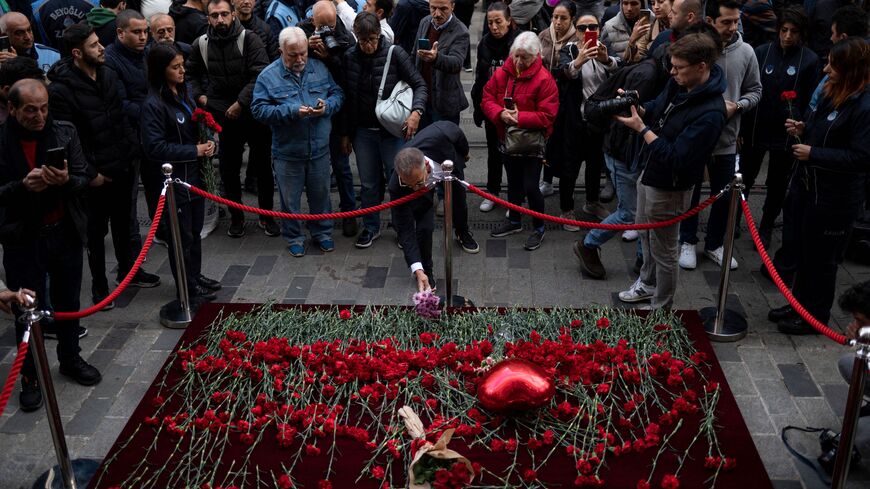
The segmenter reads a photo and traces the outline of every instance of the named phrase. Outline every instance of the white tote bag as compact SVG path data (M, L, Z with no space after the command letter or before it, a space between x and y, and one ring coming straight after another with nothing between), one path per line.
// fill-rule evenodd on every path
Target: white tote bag
M389 49L379 89L375 110L376 117L383 127L393 135L397 137L404 137L402 129L406 120L411 115L413 100L413 91L410 85L403 81L397 81L388 99L382 99L386 80L390 67L392 54L395 47L393 44Z

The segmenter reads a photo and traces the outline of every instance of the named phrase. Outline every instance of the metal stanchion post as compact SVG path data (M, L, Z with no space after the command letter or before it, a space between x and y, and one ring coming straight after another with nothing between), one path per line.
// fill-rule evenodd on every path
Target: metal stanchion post
M452 274L452 209L453 205L452 198L452 183L453 179L452 172L455 164L450 160L446 160L441 164L441 169L443 173L444 207L444 238L445 260L444 265L445 269L446 301L447 307L453 307Z
M718 294L718 307L711 307L700 309L700 315L703 320L708 337L713 341L726 342L738 341L746 335L748 328L747 320L738 312L727 308L727 298L730 274L730 265L732 258L738 211L742 194L744 187L741 173L736 173L731 183L729 209L722 261Z
M169 328L178 329L184 328L191 322L192 318L186 271L183 255L178 215L172 176L173 168L171 164L167 163L161 166L167 183L164 213L168 214L170 231L176 266L176 279L178 291L178 299L164 305L160 311L160 320L162 325Z
M862 403L866 377L870 363L870 324L859 329L858 337L854 342L858 344L850 382L843 422L832 479L832 489L842 489L845 485L851 460L854 441L858 423L859 411Z

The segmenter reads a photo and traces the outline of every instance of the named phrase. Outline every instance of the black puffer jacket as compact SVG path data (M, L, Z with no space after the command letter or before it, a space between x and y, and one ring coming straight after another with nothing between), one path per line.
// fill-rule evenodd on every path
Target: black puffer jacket
M126 115L134 128L138 128L138 122L140 118L141 105L148 93L147 80L145 69L145 59L143 54L135 52L127 48L116 39L114 43L106 47L106 66L115 71L123 86L124 91L122 101Z
M265 46L268 57L271 62L277 59L280 55L278 43L278 33L274 33L268 23L255 14L246 22L240 20L242 27L256 33Z
M486 119L481 108L484 87L496 69L503 65L505 60L509 55L510 47L519 31L513 27L503 38L496 38L489 33L485 34L478 45L475 72L475 80L471 90L474 122L479 126Z
M74 65L71 58L65 58L53 66L48 74L50 99L50 109L55 119L69 121L76 127L83 151L89 164L93 166L94 170L110 178L120 177L131 169L133 159L137 156L138 140L123 110L121 95L123 87L115 72L106 66L97 67L97 79L93 80Z
M237 40L243 29L237 19L226 33L221 34L210 26L208 30L208 61L207 66L202 57L200 43L203 38L196 38L191 47L191 55L187 61L187 72L194 100L198 100L201 95L206 95L208 99L207 110L223 114L237 100L246 110L250 107L255 82L258 75L269 63L265 48L259 37L252 31L245 32L243 53L239 52Z
M192 44L194 39L205 33L208 27L208 22L206 14L200 10L184 6L184 0L182 0L170 6L169 14L175 22L175 40L181 42Z
M344 79L340 82L345 94L345 121L342 125L346 136L353 136L355 126L368 128L381 127L375 115L375 108L378 91L385 65L389 47L381 35L377 50L371 55L365 55L357 45L348 50L344 58ZM388 98L396 84L401 80L407 83L413 88L413 102L412 109L424 110L428 94L425 82L414 66L412 58L400 46L395 46L382 97L384 99Z

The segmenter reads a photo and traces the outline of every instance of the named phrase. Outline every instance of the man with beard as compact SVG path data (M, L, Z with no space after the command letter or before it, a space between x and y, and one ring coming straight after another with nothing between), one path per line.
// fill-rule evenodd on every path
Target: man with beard
M60 53L55 49L35 42L31 24L26 16L18 12L9 12L0 17L0 32L9 38L11 49L7 51L0 51L0 63L17 56L24 56L36 60L43 72L47 72L53 64L60 60Z
M50 109L54 118L70 122L75 126L89 165L88 169L90 181L87 192L88 236L87 247L89 264L92 277L92 298L95 305L109 294L109 284L106 278L105 250L104 241L111 220L112 239L118 264L116 282L122 281L133 265L133 259L129 234L131 211L130 191L135 177L133 161L137 152L136 136L123 111L121 95L123 88L114 71L105 66L105 51L92 27L80 22L65 29L63 40L70 54L53 67L49 74ZM108 303L103 310L113 309L115 303Z
M188 61L187 74L190 81L193 97L197 104L212 113L223 129L221 133L220 172L227 199L240 203L242 195L240 176L245 142L250 145L248 162L256 169L259 208L272 210L274 193L269 148L271 138L268 128L253 119L250 112L251 99L257 76L270 63L263 43L254 32L244 29L237 18L230 0L210 0L208 7L208 32L193 41L191 56ZM245 236L244 215L240 210L230 208L231 222L226 235L235 238ZM279 236L280 230L272 217L261 216L258 224L267 236Z
M82 244L86 237L86 218L81 197L91 180L75 127L68 122L54 121L48 117L49 98L44 82L28 79L14 83L9 93L10 118L0 127L0 204L6 211L0 214L0 240L3 246L3 262L8 287L12 290L23 288L31 289L44 303L48 295L55 311L74 312L80 309L80 293L82 274ZM59 372L83 385L94 385L102 381L100 372L81 358L79 343L79 320L56 321L58 333L57 353L60 365ZM19 408L25 412L36 411L43 403L31 350L22 366L22 388L19 398ZM65 160L56 165L48 164L47 149L62 148ZM26 327L22 322L16 321L16 346L21 341ZM16 316L21 317L21 310L16 308Z

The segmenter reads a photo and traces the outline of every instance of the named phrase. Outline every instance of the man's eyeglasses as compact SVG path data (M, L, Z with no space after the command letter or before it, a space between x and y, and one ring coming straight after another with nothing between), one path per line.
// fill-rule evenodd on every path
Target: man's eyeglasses
M226 18L231 16L232 12L228 11L225 11L221 12L213 12L209 14L210 19Z
M594 31L598 31L599 29L599 24L578 24L574 27L579 31L584 32L587 30Z
M398 182L400 187L408 188L416 191L425 186L428 178L428 171L426 176L419 180L415 183L410 185L403 182L400 173L399 175L397 171Z
M698 63L694 63L690 64L682 65L677 65L673 64L671 68L677 72L679 72L694 65Z

